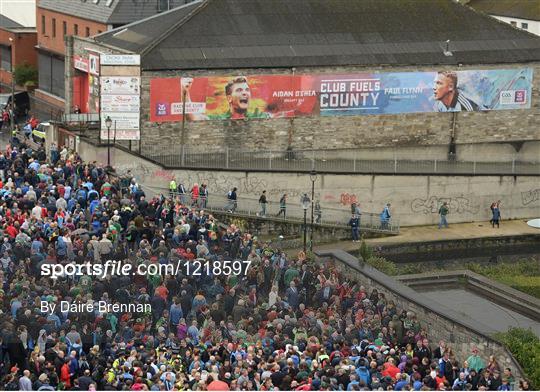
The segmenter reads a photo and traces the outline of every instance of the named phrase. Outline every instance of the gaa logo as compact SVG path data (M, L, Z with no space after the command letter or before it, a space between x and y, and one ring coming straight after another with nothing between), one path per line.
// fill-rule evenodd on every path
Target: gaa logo
M168 115L167 104L165 103L159 103L159 101L156 105L156 115L159 116L164 116Z
M514 102L520 104L524 104L526 101L526 91L524 90L517 90L516 92L515 90L515 95Z

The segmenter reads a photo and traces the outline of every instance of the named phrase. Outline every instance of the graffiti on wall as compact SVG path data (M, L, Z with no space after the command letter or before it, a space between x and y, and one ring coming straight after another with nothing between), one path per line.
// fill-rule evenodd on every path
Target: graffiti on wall
M354 203L358 203L358 199L356 195L355 194L343 193L340 196L340 203L345 206L350 205Z
M530 204L536 201L540 200L540 188L539 188L524 192L521 193L522 204L525 206Z
M479 205L475 204L472 200L466 197L444 197L432 196L426 199L420 198L414 199L411 204L411 211L414 213L420 213L425 214L438 213L440 206L445 202L449 204L450 213L461 214L469 213L474 214L479 211Z

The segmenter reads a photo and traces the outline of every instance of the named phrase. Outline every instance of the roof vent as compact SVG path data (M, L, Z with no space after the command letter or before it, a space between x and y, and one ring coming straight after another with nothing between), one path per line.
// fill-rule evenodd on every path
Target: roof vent
M449 49L450 40L447 40L446 43L445 50L443 52L444 55L448 57L454 56L453 55L453 54Z
M111 6L113 2L113 0L107 0L106 5L107 7L111 7Z
M93 0L94 5L95 4L98 4L99 2L99 0Z

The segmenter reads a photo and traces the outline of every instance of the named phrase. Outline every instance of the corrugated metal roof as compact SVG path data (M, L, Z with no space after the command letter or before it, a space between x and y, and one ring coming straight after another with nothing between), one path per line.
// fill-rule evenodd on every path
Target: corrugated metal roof
M175 20L164 15L137 23L137 28L145 32L148 44L139 47L143 53L142 64L144 69L236 68L388 64L443 64L523 62L540 60L540 39L506 25L451 0L210 0L201 0L188 16L184 13ZM102 41L127 49L133 48L133 43L115 41L110 35ZM453 56L448 57L443 54L445 43L449 39Z

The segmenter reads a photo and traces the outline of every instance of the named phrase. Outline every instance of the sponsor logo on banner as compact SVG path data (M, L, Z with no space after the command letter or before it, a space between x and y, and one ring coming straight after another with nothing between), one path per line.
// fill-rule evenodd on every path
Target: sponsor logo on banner
M164 116L168 115L168 107L167 103L163 103L159 102L157 104L156 111L156 115L159 116Z
M202 102L186 102L185 107L185 114L204 114L206 110L206 103ZM175 115L183 113L183 106L182 102L175 102L171 104L171 114Z
M521 104L525 104L526 102L526 90L504 90L506 91L501 91L500 96L500 104L505 105Z

